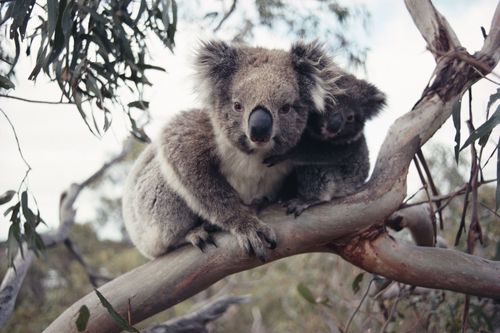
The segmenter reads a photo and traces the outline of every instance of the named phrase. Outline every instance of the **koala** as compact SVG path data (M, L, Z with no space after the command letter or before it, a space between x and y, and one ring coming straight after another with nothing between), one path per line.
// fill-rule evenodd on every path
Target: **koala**
M336 88L343 89L343 94L337 97L336 103L328 103L324 113L312 112L309 118L307 128L299 144L289 152L281 156L268 157L263 161L269 166L278 165L282 161L296 166L295 172L297 183L297 198L289 200L286 204L288 214L294 213L296 217L310 206L325 202L354 193L363 185L368 175L370 166L367 144L363 131L365 122L378 114L385 104L385 95L373 85L346 73L336 80Z
M132 241L143 255L150 258L157 257L185 243L190 243L202 250L213 241L208 231L213 227L230 232L249 255L255 255L262 261L266 261L266 248L274 248L278 242L273 229L260 220L250 205L262 199L275 200L280 187L294 167L286 161L271 169L261 163L265 156L284 154L296 145L307 125L310 105L319 110L325 110L325 100L333 99L336 92L328 81L335 75L321 78L320 71L331 67L331 74L336 68L318 43L296 43L287 51L244 46L234 46L217 41L203 43L196 57L198 88L202 94L203 108L181 112L165 125L158 138L142 152L129 174L123 198L123 213L125 225Z

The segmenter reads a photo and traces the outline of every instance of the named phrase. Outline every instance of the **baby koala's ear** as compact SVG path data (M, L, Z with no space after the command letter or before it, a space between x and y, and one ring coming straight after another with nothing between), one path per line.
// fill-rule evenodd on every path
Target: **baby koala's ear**
M346 74L340 78L337 82L340 88L344 90L346 94L354 103L360 107L366 119L370 119L378 114L386 104L386 95L374 85L364 80L356 78L356 77L350 74Z
M196 54L196 65L198 69L198 73L201 80L207 80L213 83L217 83L222 80L230 78L236 69L237 65L237 49L222 41L208 41L202 43Z
M363 95L361 99L361 103L364 113L366 119L370 119L378 114L383 108L386 104L386 95L376 87L376 86L365 81L363 86L364 87L364 91Z
M325 112L325 100L329 99L334 100L339 91L334 81L340 76L340 70L333 60L324 49L323 45L316 41L309 43L305 43L300 41L293 44L290 50L290 54L293 66L299 77L305 78L304 82L299 83L302 87L308 90L316 112L322 113Z

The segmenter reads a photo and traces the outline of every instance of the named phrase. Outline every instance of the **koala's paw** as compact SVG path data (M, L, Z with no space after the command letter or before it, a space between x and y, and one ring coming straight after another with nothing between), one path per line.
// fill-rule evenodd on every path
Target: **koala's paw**
M206 231L203 227L204 226L199 226L189 231L185 238L191 244L199 249L203 252L204 252L208 244L215 246L216 248L217 246L211 234Z
M300 199L296 198L298 199L292 199L286 202L284 205L287 208L286 213L287 215L294 214L295 217L297 217L306 209L311 205L310 203L303 201L305 200Z
M264 159L263 162L267 167L271 167L282 162L286 159L286 156L284 155L273 155Z
M274 230L264 223L254 218L251 220L242 220L232 232L235 236L240 246L250 255L255 255L260 261L265 262L267 261L266 248L272 249L276 248L277 240Z
M258 214L260 212L271 204L271 200L267 197L261 197L263 198L255 199L251 202L249 206Z

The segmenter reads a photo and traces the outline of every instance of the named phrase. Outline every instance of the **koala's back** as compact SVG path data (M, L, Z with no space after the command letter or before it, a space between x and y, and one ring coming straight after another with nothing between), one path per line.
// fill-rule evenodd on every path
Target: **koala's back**
M168 168L164 159L160 157L158 151L166 139L180 155L195 157L196 151L185 151L181 143L187 140L196 140L207 143L203 145L194 145L203 150L211 148L205 139L200 137L210 136L208 120L199 109L180 113L165 127L159 140L147 146L136 161L128 177L122 203L125 226L132 241L143 254L150 258L156 257L179 245L189 231L199 223L199 217L179 194L180 189L174 171ZM181 166L183 161L177 161Z
M329 145L330 149L324 152L321 165L308 165L297 167L296 171L298 184L298 196L305 200L317 199L321 201L328 201L334 198L348 195L357 191L364 182L368 176L369 170L369 158L367 145L364 135L361 138L351 144L335 145Z

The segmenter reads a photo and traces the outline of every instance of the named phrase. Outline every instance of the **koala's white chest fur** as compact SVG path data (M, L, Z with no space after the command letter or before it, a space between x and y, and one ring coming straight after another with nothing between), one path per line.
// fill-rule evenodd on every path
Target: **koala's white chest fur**
M242 152L235 147L226 139L220 136L216 137L219 156L221 160L220 170L230 184L238 193L240 197L245 204L251 204L253 200L266 197L272 201L276 197L285 177L289 174L292 168L290 164L285 162L272 167L267 167L263 162L263 157L257 154L247 154Z

